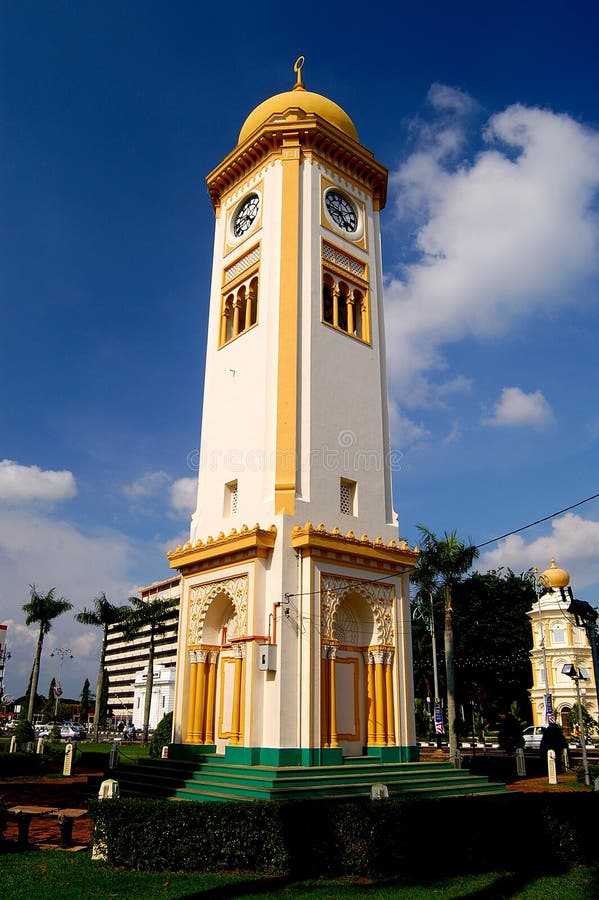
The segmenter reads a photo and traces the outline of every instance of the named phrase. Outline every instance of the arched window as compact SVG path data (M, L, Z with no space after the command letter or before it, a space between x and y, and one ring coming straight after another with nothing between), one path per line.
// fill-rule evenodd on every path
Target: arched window
M365 291L346 280L337 279L331 272L323 272L322 293L322 322L363 341L369 341L367 296Z
M238 337L257 324L258 304L258 277L254 276L251 280L239 284L235 290L223 296L221 315L221 324L219 342L221 346Z

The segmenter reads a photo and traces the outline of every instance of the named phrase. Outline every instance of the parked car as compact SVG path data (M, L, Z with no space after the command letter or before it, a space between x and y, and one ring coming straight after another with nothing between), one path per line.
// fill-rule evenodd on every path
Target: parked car
M529 726L523 730L524 746L525 750L539 749L541 744L542 737L546 730L546 726Z
M76 723L66 722L61 726L60 735L61 739L72 740L81 740L85 738L86 734L85 728L83 726Z
M35 727L36 738L48 739L51 733L52 725L42 725Z

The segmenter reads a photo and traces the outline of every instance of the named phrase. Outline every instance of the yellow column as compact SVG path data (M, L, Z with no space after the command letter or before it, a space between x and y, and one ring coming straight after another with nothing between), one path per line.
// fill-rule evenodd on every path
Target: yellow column
M216 680L216 672L218 656L216 652L209 653L208 670L207 694L206 707L205 744L215 744L215 710L216 700L215 696Z
M347 329L349 334L353 336L354 330L354 295L353 291L349 291L347 298Z
M221 317L220 344L221 346L226 343L227 339L227 329L228 319L230 311L226 303L224 303Z
M329 706L330 694L329 673L328 650L327 646L322 646L321 669L321 746L330 747L330 710Z
M370 326L369 309L368 304L366 298L363 298L361 305L362 334L363 341L370 342Z
M393 652L389 652L387 655L385 670L386 705L387 715L387 728L386 741L388 745L395 746L394 713L393 690Z
M197 738L194 732L194 717L196 694L196 674L197 668L196 655L196 651L189 651L189 690L187 720L187 730L186 741L193 744Z
M372 653L364 653L367 669L367 745L374 745L376 738L376 705L375 690L374 663Z
M205 703L205 663L207 656L207 651L198 651L196 654L197 661L196 672L196 682L195 701L193 730L195 743L204 743L203 732L203 723Z
M333 302L333 324L335 327L339 327L339 289L338 285L335 285L332 290Z
M275 514L294 514L297 473L297 440L299 288L300 160L301 151L298 135L290 133L284 136L281 151L282 181L281 255L279 316L276 435Z
M239 301L236 297L233 307L233 337L236 337L239 333L239 322L240 314Z
M235 657L235 661L234 682L232 704L231 727L231 744L238 744L240 740L240 719L241 697L242 675L242 647L238 644L234 645Z
M385 745L385 717L385 693L383 663L384 653L377 651L374 653L375 665L375 745Z
M336 683L335 666L336 648L332 647L329 652L330 689L330 746L335 748L339 746L337 733L336 712Z
M252 306L254 291L250 286L247 291L246 300L245 319L244 326L244 330L249 329L252 323L251 319L252 317Z

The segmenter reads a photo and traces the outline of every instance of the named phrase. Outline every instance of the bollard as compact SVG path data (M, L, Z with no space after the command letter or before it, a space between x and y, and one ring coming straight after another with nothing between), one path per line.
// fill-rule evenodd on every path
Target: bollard
M107 779L101 783L98 796L100 800L107 799L119 799L119 785L117 781L113 779Z
M455 755L452 760L454 769L461 769L462 765L461 755L461 751L458 749L456 749Z
M168 746L166 745L162 747L161 756L162 759L168 759Z
M548 776L549 784L556 785L557 783L556 755L554 750L550 749L547 753Z
M9 751L11 753L15 753L16 751L16 737L13 735L11 739Z
M94 831L94 841L92 849L92 860L107 860L108 856L106 839L96 828ZM107 779L101 783L98 797L100 800L111 799L119 799L119 786L117 781L113 779Z
M377 800L386 799L389 797L388 786L382 783L376 783L371 786L371 800Z
M37 755L43 755L44 751L44 743L42 738L38 738L36 752Z
M521 777L526 776L526 766L524 750L521 748L516 748L516 758L517 774Z
M597 777L594 781L594 790L595 792L599 792L599 777Z
M71 774L73 755L73 744L67 743L65 749L65 753L63 769L63 776L70 776Z
M118 742L114 741L111 747L109 759L109 768L112 769L117 766L118 758Z

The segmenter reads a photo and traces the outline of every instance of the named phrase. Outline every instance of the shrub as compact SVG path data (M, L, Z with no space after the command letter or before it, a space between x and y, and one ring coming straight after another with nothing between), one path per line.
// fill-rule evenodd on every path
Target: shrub
M149 752L151 757L156 758L160 757L163 746L170 744L171 740L173 719L173 713L169 711L158 724L151 738L149 746Z
M548 866L565 867L573 863L593 865L599 861L599 848L595 842L596 798L592 792L544 794L506 793L501 795L424 798L403 797L374 802L367 798L345 801L325 800L229 802L180 802L132 799L92 801L89 809L95 824L94 839L106 843L109 865L149 871L200 871L245 870L274 874L289 874L298 879L340 875L373 876L385 875L418 876L431 868L430 834L439 822L460 822L462 827L446 829L433 854L436 875L499 870L548 872Z
M35 731L31 722L26 719L20 719L15 727L13 734L16 740L16 745L18 749L24 749L29 742L34 743L36 740Z
M499 747L509 755L513 756L517 748L524 748L524 741L521 724L512 713L507 713L501 720L498 733L498 739Z
M550 723L547 727L542 737L539 750L539 754L544 764L545 772L547 771L547 754L550 749L554 750L556 755L556 772L559 773L563 771L563 766L562 751L568 748L568 743L560 726L554 723Z

